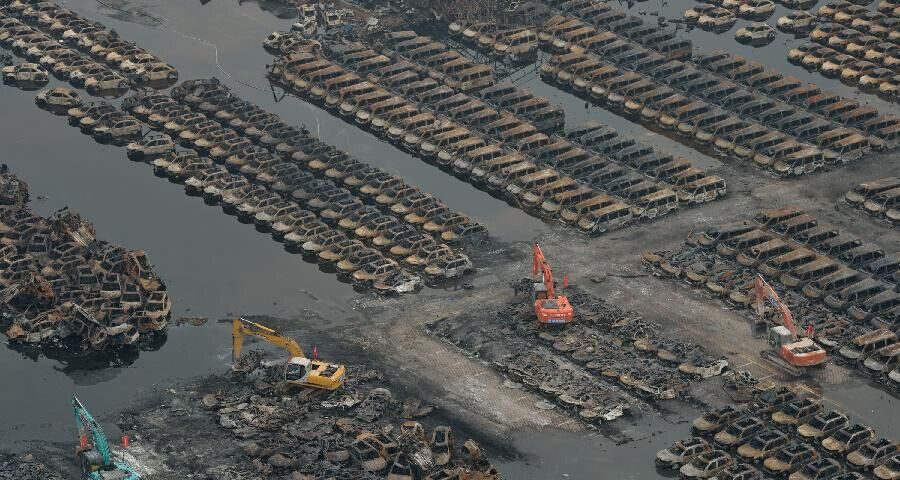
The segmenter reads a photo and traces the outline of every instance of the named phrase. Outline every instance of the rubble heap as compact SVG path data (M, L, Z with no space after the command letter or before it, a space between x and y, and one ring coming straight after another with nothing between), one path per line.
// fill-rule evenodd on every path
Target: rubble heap
M36 462L32 456L30 454L19 457L0 455L0 480L62 480L64 477L52 471L48 467L41 463Z
M518 299L494 309L489 308L479 315L466 314L439 320L428 327L432 333L485 360L509 377L507 387L533 390L546 397L550 403L542 402L539 408L561 407L589 424L599 424L653 406L656 402L685 396L690 382L721 374L728 366L727 360L709 357L700 346L662 336L659 324L646 321L638 313L625 311L576 287L569 287L566 293L576 312L576 322L560 330L542 329L534 319L530 299ZM520 291L527 291L528 279L515 283Z
M48 219L32 212L27 205L27 185L12 174L1 172L0 177L0 322L0 329L13 343L77 345L82 350L101 351L114 346L135 344L141 337L166 330L172 305L162 281L158 278L144 252L128 250L121 246L97 240L94 226L79 215L64 208Z
M210 466L207 472L221 478L229 476L237 478L346 479L414 478L431 479L500 479L499 475L473 440L457 441L450 426L423 427L433 422L429 417L434 409L417 399L400 399L381 385L379 374L360 366L351 367L343 387L333 392L311 389L291 390L285 389L283 363L254 362L245 365L225 382L198 389L179 411L186 421L192 421L195 414L213 416L218 426L230 431L246 455L228 455L228 465ZM137 411L123 418L122 423L142 429L147 413Z

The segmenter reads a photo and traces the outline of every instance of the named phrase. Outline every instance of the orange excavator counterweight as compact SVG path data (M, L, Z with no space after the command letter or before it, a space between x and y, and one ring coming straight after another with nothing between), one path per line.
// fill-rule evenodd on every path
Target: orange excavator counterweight
M574 310L566 296L562 295L556 295L553 283L552 271L539 246L536 242L533 246L532 289L535 314L539 323L556 325L567 324L573 321Z

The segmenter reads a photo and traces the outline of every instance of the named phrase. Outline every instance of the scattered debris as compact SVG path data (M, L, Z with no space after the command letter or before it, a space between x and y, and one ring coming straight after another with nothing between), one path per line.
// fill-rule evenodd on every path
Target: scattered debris
M457 478L498 480L500 476L476 441L456 439L451 427L436 425L429 405L417 398L401 398L381 384L380 375L362 366L349 366L345 387L333 392L306 388L294 395L285 395L272 388L283 375L283 363L259 362L239 375L216 377L197 386L181 388L158 405L127 412L117 422L158 449L179 447L168 443L166 422L178 411L179 422L196 425L196 430L211 428L210 441L215 444L216 455L197 455L191 462L170 464L174 473L207 475L199 478L231 478L252 479L275 478L336 478L345 479L410 478ZM252 352L242 358L257 356L257 361L263 356ZM399 476L403 470L416 477ZM179 443L193 440L179 436ZM224 428L231 436L221 434Z

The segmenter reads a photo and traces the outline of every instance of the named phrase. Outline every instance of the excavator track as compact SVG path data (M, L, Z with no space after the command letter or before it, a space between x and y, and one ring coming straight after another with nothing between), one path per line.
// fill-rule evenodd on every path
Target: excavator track
M786 361L780 356L777 353L770 350L764 350L759 353L762 359L784 371L796 378L803 377L806 373L806 368L792 365Z

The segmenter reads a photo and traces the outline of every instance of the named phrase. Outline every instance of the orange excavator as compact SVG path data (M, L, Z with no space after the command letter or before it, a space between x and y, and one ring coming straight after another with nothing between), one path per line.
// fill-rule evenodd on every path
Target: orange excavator
M539 246L536 242L533 246L532 291L536 317L540 324L555 325L572 323L574 310L566 296L561 295L557 296L554 289L552 271Z
M781 325L773 326L768 331L768 343L771 349L762 351L761 356L766 360L776 365L796 377L802 376L808 367L813 367L823 364L826 360L826 351L810 338L798 336L790 311L770 285L760 275L756 275L755 288L758 320L765 321L767 305L776 314L781 314Z

